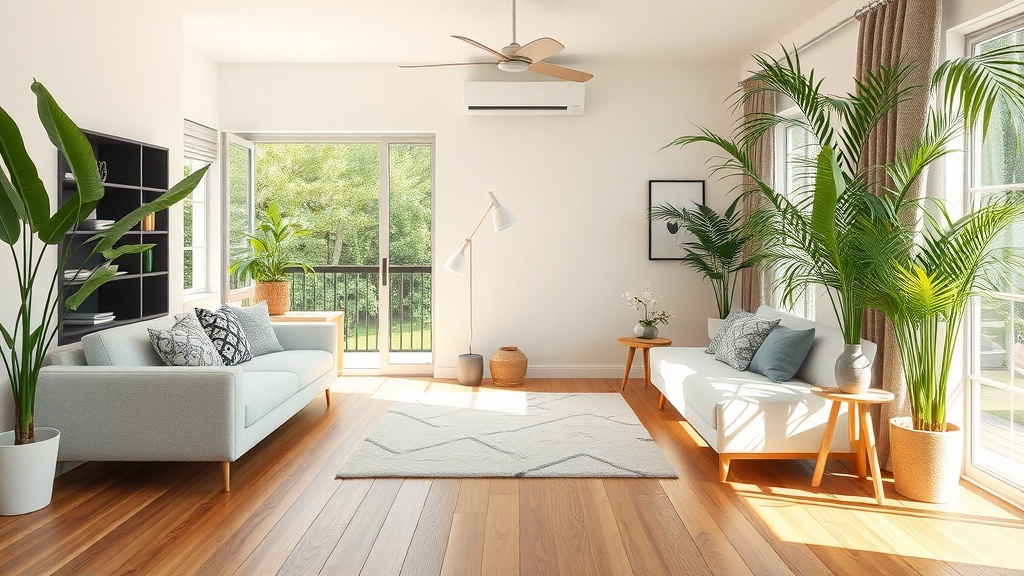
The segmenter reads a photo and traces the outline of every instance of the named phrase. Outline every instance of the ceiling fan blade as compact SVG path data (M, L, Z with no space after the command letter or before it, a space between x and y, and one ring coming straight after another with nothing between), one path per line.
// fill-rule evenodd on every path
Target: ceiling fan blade
M545 59L556 54L564 49L564 45L557 41L549 37L544 37L533 41L521 47L510 56L524 57L535 63Z
M399 65L398 68L422 68L437 67L454 66L477 65L487 65L494 66L496 62L484 61L478 62L447 63L439 64L406 65Z
M573 69L544 62L536 62L529 65L528 70L545 75L565 80L577 82L585 82L593 78L592 74Z
M496 56L502 61L509 58L503 54L499 51L497 51L469 38L462 36L452 35L453 38L459 39L470 44L488 52Z

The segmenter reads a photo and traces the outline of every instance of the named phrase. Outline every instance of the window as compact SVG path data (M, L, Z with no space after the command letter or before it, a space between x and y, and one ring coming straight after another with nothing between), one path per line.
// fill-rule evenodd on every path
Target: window
M970 467L1020 489L1024 488L1024 276L1017 274L999 283L996 291L986 292L973 303L970 327L970 392L969 449ZM1010 189L1019 189L1024 182L1024 163L1017 135L1021 130L1019 122L1004 109L996 108L985 142L976 133L966 155L969 185L969 199L973 205L987 196L998 194ZM969 40L969 48L975 55L1008 45L1024 43L1024 27L1019 22L1013 27L991 30ZM1024 249L1024 224L1019 224L1005 233L1000 243L1003 247Z
M208 290L208 270L207 266L208 220L209 175L204 177L190 195L183 201L184 219L184 239L183 243L184 273L184 291L189 292L204 292ZM184 175L187 176L208 163L192 158L185 158Z
M779 125L776 130L776 188L794 202L802 196L811 193L814 182L815 161L820 149L812 133L801 126L793 125ZM783 302L778 294L773 295L773 307L813 320L815 316L814 300L815 286L809 286L792 302Z

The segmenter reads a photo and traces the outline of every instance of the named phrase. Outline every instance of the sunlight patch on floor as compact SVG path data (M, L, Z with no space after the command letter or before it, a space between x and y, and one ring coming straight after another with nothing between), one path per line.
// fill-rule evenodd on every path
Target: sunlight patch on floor
M692 440L697 446L707 448L709 445L686 420L681 420L676 422L681 428Z
M430 405L472 409L513 414L525 414L527 407L526 392L515 390L467 387L456 384L422 379L388 377L360 378L343 378L332 388L336 392L340 391L365 394L376 400L383 400L395 402L412 402Z

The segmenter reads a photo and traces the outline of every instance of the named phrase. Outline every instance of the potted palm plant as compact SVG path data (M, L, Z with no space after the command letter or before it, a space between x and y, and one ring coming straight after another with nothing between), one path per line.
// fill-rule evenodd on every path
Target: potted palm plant
M288 250L294 239L310 234L310 230L305 228L298 222L281 215L279 208L276 203L270 202L254 233L246 236L250 251L248 255L232 263L229 270L240 279L252 278L255 282L255 301L267 301L269 314L274 315L285 314L290 308L290 284L287 274L289 268L299 268L308 273L315 272L307 262L295 258Z
M719 169L748 176L755 186L744 194L761 194L768 206L749 216L766 262L776 267L784 298L811 284L825 285L848 346L859 340L862 312L868 304L882 309L893 322L914 414L910 422L891 424L893 468L898 490L910 492L900 478L906 470L931 479L947 474L947 482L957 483L961 460L956 453L933 458L896 436L900 429L937 435L945 434L946 386L965 304L991 264L1007 261L990 245L998 232L1019 216L1024 200L1016 193L982 206L958 221L952 222L941 205L930 206L910 194L932 163L948 154L957 138L979 127L983 139L995 109L1020 117L1024 112L1024 75L1021 70L1024 47L1012 46L946 62L936 70L928 86L906 85L911 67L907 62L874 70L857 83L857 94L840 97L821 94L821 81L801 70L798 54L787 53L780 61L764 55L755 57L761 70L753 75L766 90L792 98L804 115L798 119L772 114L760 114L742 119L736 137L721 137L707 130L677 139L673 144L711 143L725 152ZM785 197L754 172L746 150L778 125L799 125L813 134L821 149L815 161L813 186L792 198ZM900 149L893 163L883 166L861 166L860 159L867 138L892 110L924 89L932 103L921 138ZM952 473L927 465L948 464ZM932 499L933 495L912 493L910 497ZM954 435L950 441L959 448L963 442Z
M751 241L752 235L743 227L742 215L737 209L741 198L736 198L721 215L706 205L697 204L695 209L680 209L669 204L665 204L652 208L650 218L678 223L693 238L681 245L685 252L682 264L693 269L711 282L718 310L718 318L708 318L708 338L713 338L720 328L723 321L730 313L737 283L737 273L758 264L762 257L758 252L747 258L743 258L744 247Z
M34 81L31 87L37 98L39 118L51 142L69 162L78 190L51 214L50 198L25 147L20 130L8 113L0 107L0 154L8 172L0 171L0 241L10 246L11 277L17 284L20 298L14 321L0 326L4 342L0 351L15 399L15 430L0 434L0 515L24 514L44 507L50 503L60 433L56 429L35 427L34 412L36 386L46 350L52 345L65 312L76 308L100 286L116 276L116 259L126 254L136 254L153 248L151 244L133 244L115 247L119 239L147 215L167 208L189 195L208 169L198 170L153 201L129 213L105 231L94 234L84 246L71 243L61 249L61 241L88 217L105 192L90 141L55 102L43 85ZM62 273L73 250L86 250L89 256L101 256L102 261L82 284L64 284ZM56 251L56 263L51 259L51 250Z

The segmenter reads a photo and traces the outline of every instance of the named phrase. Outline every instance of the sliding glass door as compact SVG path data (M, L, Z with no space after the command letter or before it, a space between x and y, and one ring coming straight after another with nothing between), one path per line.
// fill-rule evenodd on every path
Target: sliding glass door
M294 244L291 255L313 264L315 274L304 274L297 270L292 275L292 309L314 311L340 310L345 312L345 369L365 369L389 373L427 373L431 372L432 284L431 256L432 236L433 139L426 137L333 138L311 137L270 138L253 135L254 183L251 202L258 215L273 201L284 215L295 219L311 231ZM241 198L230 197L228 202L242 204ZM241 231L228 226L232 236Z

